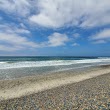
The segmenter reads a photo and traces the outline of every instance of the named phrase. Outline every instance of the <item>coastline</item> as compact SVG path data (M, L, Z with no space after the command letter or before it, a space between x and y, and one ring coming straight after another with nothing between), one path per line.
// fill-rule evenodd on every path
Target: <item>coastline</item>
M10 99L17 98L28 95L33 94L50 89L51 89L65 85L71 84L82 81L92 78L102 75L110 73L110 65L102 65L104 66L100 66L86 71L82 71L77 74L67 73L65 72L64 74L63 72L54 74L43 75L39 75L30 77L26 77L12 80L6 80L2 81L1 79L0 84L0 100L6 100Z

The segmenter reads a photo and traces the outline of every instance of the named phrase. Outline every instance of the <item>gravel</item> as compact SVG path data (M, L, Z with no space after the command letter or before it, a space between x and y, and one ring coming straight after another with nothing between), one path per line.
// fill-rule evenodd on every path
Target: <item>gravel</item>
M66 85L52 89L44 91L38 93L25 96L18 98L7 100L0 101L0 110L110 110L110 73L108 74L103 75L93 78L87 80L72 84Z

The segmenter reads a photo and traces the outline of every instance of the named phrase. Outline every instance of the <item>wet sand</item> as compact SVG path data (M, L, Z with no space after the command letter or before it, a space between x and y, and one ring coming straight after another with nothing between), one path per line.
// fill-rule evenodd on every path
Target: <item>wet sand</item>
M77 110L88 109L92 110L102 108L104 108L104 110L108 109L110 102L110 91L109 93L110 87L110 66L100 66L100 67L77 74L74 75L70 73L49 75L24 78L19 79L15 80L0 81L0 93L1 97L0 106L0 110L10 109L11 110L15 109L16 110Z

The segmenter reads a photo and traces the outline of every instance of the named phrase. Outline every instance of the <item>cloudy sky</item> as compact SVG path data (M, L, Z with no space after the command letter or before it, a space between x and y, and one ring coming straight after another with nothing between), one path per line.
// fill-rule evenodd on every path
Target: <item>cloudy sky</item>
M6 55L34 55L38 56L43 55L62 56L66 55L77 56L110 56L110 0L82 0L68 0L0 0L0 54L1 56Z

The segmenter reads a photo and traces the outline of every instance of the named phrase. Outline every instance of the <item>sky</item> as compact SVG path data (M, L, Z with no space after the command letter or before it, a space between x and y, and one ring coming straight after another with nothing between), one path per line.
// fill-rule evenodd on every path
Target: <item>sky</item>
M82 0L68 0L0 0L0 56L110 56L110 0Z

